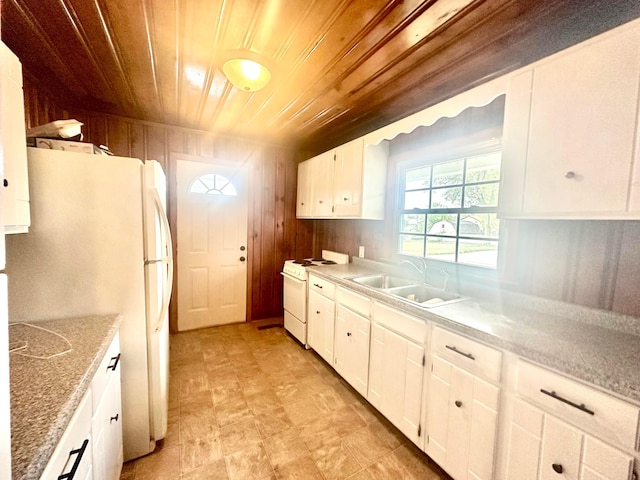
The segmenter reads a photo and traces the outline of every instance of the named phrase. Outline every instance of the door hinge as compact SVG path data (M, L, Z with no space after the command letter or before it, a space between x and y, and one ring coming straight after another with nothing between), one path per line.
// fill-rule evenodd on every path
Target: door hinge
M426 362L426 356L427 355L423 354L422 361L422 366L425 366Z
M418 429L418 437L422 436L421 435L421 424L419 424Z

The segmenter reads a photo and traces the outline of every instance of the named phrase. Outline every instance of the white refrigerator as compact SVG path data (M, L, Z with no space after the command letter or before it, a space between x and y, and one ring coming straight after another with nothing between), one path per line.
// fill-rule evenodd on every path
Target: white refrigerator
M32 321L88 315L119 313L123 319L120 329L124 460L129 460L152 452L156 442L165 436L167 428L169 351L168 312L173 276L170 235L166 212L166 178L159 163L154 161L143 163L138 159L29 148L28 159L31 208L31 225L29 233L7 238L7 272L9 276L9 319Z

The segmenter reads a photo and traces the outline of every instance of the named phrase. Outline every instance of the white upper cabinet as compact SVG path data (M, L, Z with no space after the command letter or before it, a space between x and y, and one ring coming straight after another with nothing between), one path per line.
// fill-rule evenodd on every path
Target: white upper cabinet
M505 217L556 218L636 218L640 216L640 170L637 140L640 75L640 21L635 21L545 59L513 75L508 86L505 113L500 214Z
M0 134L1 152L4 171L2 181L3 209L5 233L26 233L30 224L29 197L26 144L24 104L22 85L22 68L19 59L5 44L0 42Z
M297 218L349 218L384 219L387 157L389 144L385 141L378 145L365 145L362 137L298 164Z

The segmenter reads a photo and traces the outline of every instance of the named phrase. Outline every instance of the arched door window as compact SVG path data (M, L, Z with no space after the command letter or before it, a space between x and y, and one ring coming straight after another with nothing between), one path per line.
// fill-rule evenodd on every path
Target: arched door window
M237 190L230 180L220 174L209 173L197 178L191 185L189 191L190 193L211 195L237 196Z

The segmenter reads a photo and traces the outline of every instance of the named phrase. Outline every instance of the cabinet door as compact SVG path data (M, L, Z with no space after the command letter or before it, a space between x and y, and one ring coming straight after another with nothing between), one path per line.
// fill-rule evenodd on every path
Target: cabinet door
M435 355L432 360L432 370L430 378L427 408L429 437L426 452L456 480L466 479L487 480L493 478L493 471L499 392L499 388L442 359Z
M507 453L508 457L507 478L515 478L525 480L542 480L563 478L585 480L628 480L632 478L634 458L594 438L580 430L539 409L520 399L515 398Z
M333 217L333 185L334 159L334 151L332 150L311 159L312 165L313 186L312 190L313 200L312 214L314 218L322 218Z
M307 160L298 165L297 203L296 210L296 216L299 218L308 218L312 216L312 210L313 176L311 160Z
M370 320L338 304L336 316L335 367L338 372L348 382L362 395L366 397L368 384Z
M19 60L6 45L0 43L0 104L2 108L0 112L0 140L2 144L1 151L4 171L3 178L6 182L3 188L3 209L5 233L27 233L30 223L29 197L27 163L27 150L25 144L25 121L22 84L22 68Z
M510 152L526 156L526 169L522 170L524 181L523 214L544 217L560 216L596 218L626 211L637 124L640 69L640 28L634 27L607 34L541 62L532 68L531 101L529 108L520 101L529 95L526 75L511 86L521 90L509 89L505 117L505 143L504 172L508 177L512 162L517 165L522 159L510 157ZM528 130L525 135L516 123L528 119ZM507 144L513 141L527 144L513 148ZM517 118L515 127L509 123Z
M422 447L422 428L420 424L424 371L424 346L408 340L374 323L372 326L369 375L368 400L412 441Z
M307 341L310 347L314 349L324 360L333 365L334 350L335 304L331 299L327 298L311 289L308 294L308 332Z
M334 186L334 212L336 216L347 217L357 217L361 215L362 207L363 173L363 139L361 138L336 148L335 155Z

